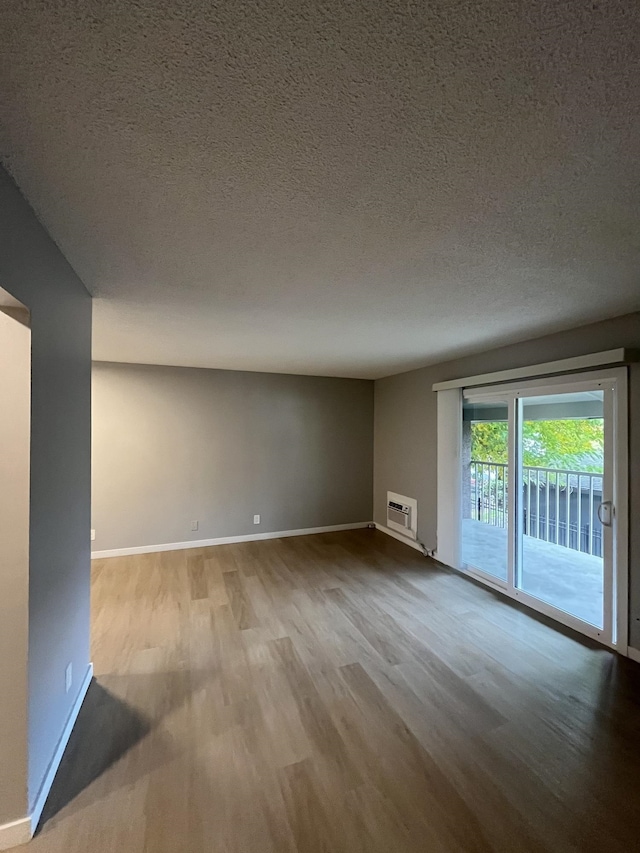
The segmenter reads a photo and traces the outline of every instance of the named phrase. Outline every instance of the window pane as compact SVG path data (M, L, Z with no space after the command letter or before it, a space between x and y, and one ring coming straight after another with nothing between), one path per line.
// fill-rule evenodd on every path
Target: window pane
M464 564L506 581L507 577L508 543L508 404L504 402L474 403L465 402L463 406L462 497L462 559Z
M522 402L521 441L523 469L519 522L522 534L521 564L516 579L518 587L529 594L599 628L603 627L603 569L602 526L598 518L598 507L602 499L604 448L603 391L592 391L525 398Z

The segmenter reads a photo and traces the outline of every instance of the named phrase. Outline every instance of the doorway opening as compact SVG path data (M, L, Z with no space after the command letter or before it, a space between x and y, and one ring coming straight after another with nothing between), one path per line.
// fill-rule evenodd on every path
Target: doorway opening
M0 477L2 484L0 496L0 648L3 652L0 667L0 696L2 725L0 729L0 793L0 826L27 813L28 672L29 584L30 448L31 362L31 335L28 309L0 287Z

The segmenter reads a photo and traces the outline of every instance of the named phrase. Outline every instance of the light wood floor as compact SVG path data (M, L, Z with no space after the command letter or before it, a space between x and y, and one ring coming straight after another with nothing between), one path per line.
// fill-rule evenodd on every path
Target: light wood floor
M32 853L142 853L232 851L239 853L352 853L530 851L593 853L640 850L640 667L556 629L378 532L358 531L99 561L94 564L93 651L96 675L45 812L46 822L31 846Z

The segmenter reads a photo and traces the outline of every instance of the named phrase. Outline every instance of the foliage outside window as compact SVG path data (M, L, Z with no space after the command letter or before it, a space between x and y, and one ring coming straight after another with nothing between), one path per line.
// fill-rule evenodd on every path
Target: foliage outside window
M595 473L601 473L603 469L604 439L604 423L602 418L539 421L524 421L522 431L523 463L525 467L538 467ZM507 442L508 424L504 421L492 422L475 422L471 424L472 460L506 464L508 460Z

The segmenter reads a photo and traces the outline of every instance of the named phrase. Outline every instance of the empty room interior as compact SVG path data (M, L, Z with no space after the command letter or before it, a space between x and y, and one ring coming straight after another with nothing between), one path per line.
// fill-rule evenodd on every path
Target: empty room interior
M0 473L0 850L70 853L622 853L637 849L640 832L640 7L636 0L449 2L309 0L147 0L4 0L0 37Z

